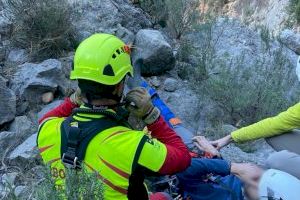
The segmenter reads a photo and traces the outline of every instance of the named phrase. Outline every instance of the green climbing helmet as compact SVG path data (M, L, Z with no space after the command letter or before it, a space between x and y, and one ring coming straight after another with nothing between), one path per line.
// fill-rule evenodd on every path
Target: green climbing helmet
M122 81L124 77L128 74L133 77L133 68L131 64L130 55L130 48L122 41L114 35L106 34L94 34L82 42L77 49L75 54L73 70L71 72L70 79L83 79L97 82L106 85L115 85Z

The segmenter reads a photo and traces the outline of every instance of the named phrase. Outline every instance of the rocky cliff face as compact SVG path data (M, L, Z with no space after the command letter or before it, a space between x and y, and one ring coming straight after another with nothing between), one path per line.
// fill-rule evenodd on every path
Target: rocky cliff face
M229 0L224 6L223 12L227 15L241 20L245 22L251 26L264 26L268 28L272 32L278 33L286 24L285 24L288 20L289 16L288 12L289 0L256 0L252 1L242 0Z

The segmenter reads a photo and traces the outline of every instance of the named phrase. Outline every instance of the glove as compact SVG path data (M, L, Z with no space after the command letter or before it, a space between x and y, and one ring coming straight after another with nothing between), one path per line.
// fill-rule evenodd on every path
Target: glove
M83 104L82 98L81 95L81 91L78 87L75 92L72 94L71 93L70 99L72 103L77 105L80 106Z
M127 110L131 113L137 117L142 119L146 124L151 124L155 122L159 117L160 116L160 112L158 108L154 107L151 101L151 98L149 94L145 88L139 87L132 90L126 95L125 100L127 102L126 107Z

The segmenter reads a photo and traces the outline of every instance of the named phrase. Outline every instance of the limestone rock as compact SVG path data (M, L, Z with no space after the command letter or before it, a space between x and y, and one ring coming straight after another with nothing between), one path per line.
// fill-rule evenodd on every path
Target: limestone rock
M176 91L176 90L178 86L178 81L176 79L172 78L167 78L164 82L164 90L169 92L173 92Z
M64 95L70 86L70 80L65 77L63 71L61 62L54 59L50 59L38 64L27 63L20 65L18 70L14 76L12 83L12 88L15 92L20 98L20 100L25 100L32 104L41 103L42 101L42 95L47 92L54 92L58 90L60 92Z
M38 152L36 148L36 142L37 134L34 134L28 138L20 145L11 152L8 157L10 163L13 163L14 165L21 166L25 168L27 167L26 164L31 164L35 162L37 158L38 154Z
M97 1L99 0L83 1L77 2L79 1L71 0L77 5L73 5L78 8L80 14L82 13L79 18L74 18L74 24L79 36L78 40L80 41L85 38L89 36L93 33L108 33L113 34L117 33L117 35L121 36L121 39L127 40L129 34L121 34L117 31L123 31L127 32L128 30L134 33L137 33L139 29L151 27L152 25L151 21L147 17L143 10L137 7L134 7L129 1L125 0L105 0ZM120 25L127 29L120 30Z
M297 34L292 31L293 30L286 29L285 30L281 32L280 37L280 41L288 48L295 52L299 55L300 55L300 34Z
M160 80L156 77L158 76L155 76L151 78L150 81L151 85L153 85L155 87L159 87L161 84Z
M14 92L15 91L13 91L7 87L7 80L0 76L0 114L0 125L1 125L14 119L16 114L16 96Z
M155 30L143 29L138 32L136 36L135 43L136 48L132 55L134 65L137 61L142 60L143 62L141 68L141 73L144 75L158 75L164 72L173 68L175 63L175 59L171 45L168 43L164 37L159 31Z
M14 49L10 51L8 55L7 62L15 64L22 64L29 61L29 56L26 51L25 49Z
M35 132L37 127L34 127L34 125L31 121L27 116L19 116L15 118L15 119L10 126L9 129L10 132L14 132L16 133L16 137L21 140L23 137L24 139Z

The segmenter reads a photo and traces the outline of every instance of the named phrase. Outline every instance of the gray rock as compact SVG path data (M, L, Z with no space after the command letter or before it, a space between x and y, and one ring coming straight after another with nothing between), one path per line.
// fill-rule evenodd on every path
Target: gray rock
M0 75L0 114L0 125L2 125L4 123L11 121L15 118L16 112L16 96L14 92L5 85L7 85L7 81L2 77Z
M26 51L25 49L14 49L10 51L8 55L7 62L13 63L16 64L22 64L29 61L29 56Z
M2 184L12 186L15 184L15 181L18 175L18 173L14 172L10 173L8 173L3 175L1 179L2 183Z
M227 135L236 130L238 129L234 126L229 124L224 124L224 126L223 124L221 128L223 132L223 133Z
M16 147L24 141L29 134L30 136L29 132L25 133L21 132L15 132L3 131L5 132L0 132L0 144L2 151L0 151L0 158L7 155ZM30 133L32 133L31 131Z
M168 105L172 112L183 121L184 125L192 130L194 130L198 128L199 124L200 124L198 114L199 116L199 110L203 111L199 108L199 99L195 92L190 89L191 88L185 87L180 83L177 83L180 85L179 89L174 92L166 92L163 90L159 90L157 91L162 100ZM204 121L203 124L205 124Z
M38 114L38 119L42 118L43 116L44 115L49 111L61 104L63 101L64 100L59 100L52 102L52 103L45 106L44 107Z
M74 1L76 6L81 14L79 18L74 18L74 24L79 35L79 41L87 37L93 33L108 33L113 34L117 32L119 28L119 24L123 27L134 33L143 28L147 28L152 26L151 22L140 8L135 7L126 0L113 0L115 1L107 0L100 0L102 1L94 0L89 1L80 1L82 2ZM128 36L124 35L125 39Z
M14 193L16 197L21 198L24 196L24 193L25 195L28 189L28 186L18 186L14 189Z
M280 35L280 39L281 43L282 43L288 48L295 52L299 55L300 55L300 34L296 33L291 30L287 29L286 29L282 31Z
M143 64L141 67L141 73L144 75L158 75L164 72L173 68L175 63L175 59L171 45L166 41L164 37L159 31L155 30L143 29L138 32L136 36L135 43L136 49L132 55L133 63L139 60L143 60Z
M133 44L135 37L134 33L123 27L122 27L119 23L118 28L116 32L116 36L120 38L127 44Z
M19 116L18 118L17 116L10 126L9 129L10 132L15 132L18 138L25 138L34 133L35 132L36 132L37 127L35 126L34 125L31 121L27 116Z
M149 83L155 87L159 87L161 84L160 80L156 77L158 76L155 76L151 78L149 82L151 82Z
M37 103L41 103L42 99L42 95L47 92L54 92L58 90L60 92L64 95L68 89L71 85L71 81L65 77L63 71L61 62L57 60L53 59L49 59L39 64L26 63L19 66L19 70L14 75L12 82L12 88L15 92L20 98L20 102L25 100L34 105Z
M26 164L31 164L35 162L37 160L38 152L36 148L36 142L37 134L34 134L28 138L20 145L11 152L8 157L10 163L25 168L27 167Z
M238 147L234 144L231 144L221 149L221 153L222 157L226 160L229 160L233 162L249 162L258 164L264 166L265 164L266 159L270 154L274 152L274 150L264 141L260 143L260 148L257 150L251 153L247 153L243 151Z
M169 92L173 92L177 90L176 89L178 88L178 81L176 79L172 78L167 78L164 82L164 90Z

